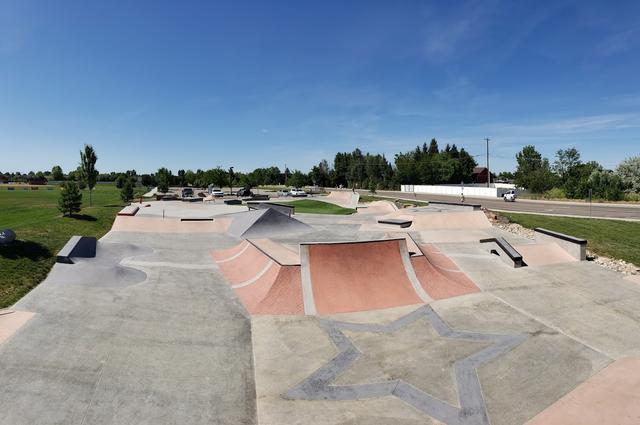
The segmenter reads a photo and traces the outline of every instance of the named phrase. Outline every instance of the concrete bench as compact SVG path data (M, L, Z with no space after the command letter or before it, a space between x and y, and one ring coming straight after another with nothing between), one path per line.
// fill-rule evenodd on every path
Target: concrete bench
M238 199L226 199L228 200L224 200L224 203L228 205L240 205L242 204L242 200Z
M267 194L254 194L248 199L255 201L266 201L270 199L270 196Z
M247 202L247 207L248 205L249 210L255 210L266 209L270 208L290 217L295 213L295 207L293 206L280 204L276 203L266 202Z
M197 218L193 217L195 218L182 218L179 220L183 222L188 221L195 221L199 222L204 221L214 221L214 219L212 218Z
M406 228L411 226L412 222L412 220L397 219L389 218L390 219L386 219L378 220L379 225L380 224L387 224L399 226L401 228Z
M555 243L563 248L568 253L577 260L582 261L586 260L586 254L587 240L578 238L572 236L542 228L535 228L534 231L535 241L538 243Z
M120 211L119 211L117 215L120 216L133 216L138 212L139 208L138 206L130 205L125 207Z
M518 268L526 265L521 254L508 242L502 237L492 238L481 239L479 243L494 243L497 248L506 255L502 255L496 249L492 249L491 253L498 255L506 264L515 267L513 268Z
M62 249L57 253L56 262L70 264L74 264L72 258L76 257L81 258L92 258L96 256L97 241L95 237L77 236L72 236Z

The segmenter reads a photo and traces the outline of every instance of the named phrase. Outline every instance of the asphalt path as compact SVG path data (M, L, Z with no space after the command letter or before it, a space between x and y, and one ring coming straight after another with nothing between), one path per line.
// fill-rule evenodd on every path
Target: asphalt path
M579 202L543 201L518 199L514 202L505 202L500 198L495 199L472 197L465 197L465 203L472 204L478 204L490 210L551 215L585 217L632 220L640 220L640 205L619 204L583 203ZM377 196L420 200L425 201L460 202L460 196L453 196L411 193L396 191L377 191ZM363 195L369 194L367 190L358 191Z

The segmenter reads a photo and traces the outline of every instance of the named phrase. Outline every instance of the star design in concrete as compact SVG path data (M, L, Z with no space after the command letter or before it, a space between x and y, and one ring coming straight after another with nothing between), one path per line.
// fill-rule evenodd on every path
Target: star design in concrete
M488 425L489 422L479 380L476 371L477 367L511 350L520 344L528 337L524 334L502 335L452 330L428 304L386 325L353 323L325 320L319 322L339 351L338 355L299 384L292 388L283 395L284 399L301 400L358 400L390 396L394 396L435 419L449 425ZM441 400L401 379L392 380L384 382L349 385L336 385L332 383L355 362L363 354L342 331L361 332L392 333L404 328L424 317L435 330L440 337L463 341L482 342L490 344L472 354L454 362L455 383L457 388L459 406L455 406Z

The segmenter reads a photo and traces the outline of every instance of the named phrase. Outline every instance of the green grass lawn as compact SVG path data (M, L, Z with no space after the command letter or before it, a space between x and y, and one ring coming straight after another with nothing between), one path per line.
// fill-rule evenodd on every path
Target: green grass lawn
M355 209L344 208L337 205L326 202L308 199L300 200L285 203L285 205L293 205L295 208L295 213L305 213L324 214L345 215L349 215L355 213Z
M508 217L512 221L528 228L541 227L588 240L588 249L597 254L627 261L640 266L640 223L624 221L565 217L507 213L500 213L500 215Z
M89 208L89 194L87 190L83 191L83 208L77 218L62 217L57 208L57 204L60 192L57 186L51 191L40 189L36 191L28 190L19 190L9 191L0 188L0 229L10 228L16 232L17 241L7 247L0 247L0 308L10 306L45 278L55 261L55 255L73 235L102 237L110 229L114 218L123 205L117 188L113 185L98 184L93 192L93 206Z

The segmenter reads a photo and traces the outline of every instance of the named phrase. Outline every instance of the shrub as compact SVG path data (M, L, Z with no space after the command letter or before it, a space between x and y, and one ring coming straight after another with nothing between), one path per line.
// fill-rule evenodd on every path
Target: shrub
M370 180L369 182L368 189L371 194L375 194L376 192L376 186L375 182L374 182Z
M545 192L543 197L547 199L565 199L566 195L563 189L555 187Z
M629 193L625 193L624 198L625 201L634 202L640 202L640 193L630 192Z

